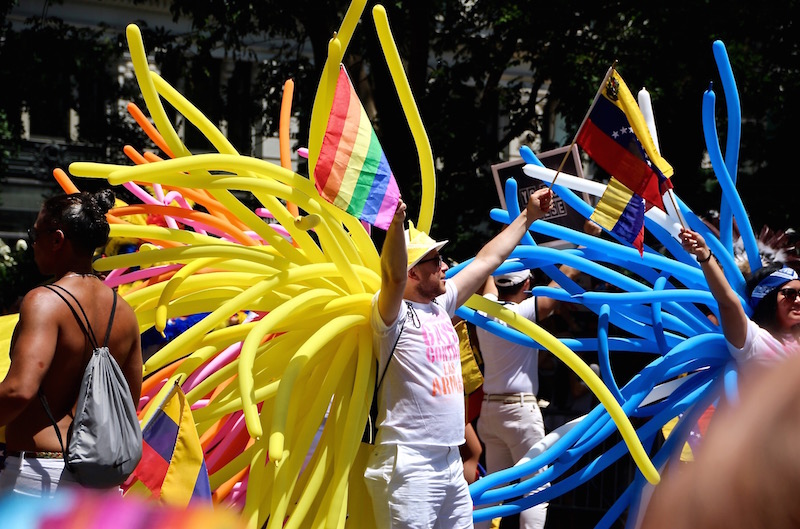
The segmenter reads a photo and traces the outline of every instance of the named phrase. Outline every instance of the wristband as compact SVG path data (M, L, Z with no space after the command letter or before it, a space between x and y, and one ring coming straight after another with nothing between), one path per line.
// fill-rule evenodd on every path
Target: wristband
M704 259L697 259L698 264L699 263L703 263L708 262L713 255L713 254L709 248L709 251L708 256Z

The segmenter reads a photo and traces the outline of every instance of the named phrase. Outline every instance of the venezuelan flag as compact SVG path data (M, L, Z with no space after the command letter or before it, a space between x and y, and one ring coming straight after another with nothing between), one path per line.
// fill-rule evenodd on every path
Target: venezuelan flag
M617 72L613 69L607 83L602 87L585 123L579 132L576 141L600 167L616 178L637 195L645 199L646 203L664 209L662 194L673 187L669 179L674 170L660 155L653 141L645 120L632 94Z
M143 444L142 459L133 474L150 493L152 498L159 499L166 504L186 507L191 501L211 502L211 494L208 475L203 452L190 408L177 382L160 407L151 417L142 430ZM139 488L134 485L131 489Z
M636 194L616 179L611 178L607 187L590 218L593 221L618 237L632 244L643 255L645 205L642 197Z
M346 212L381 229L388 229L398 202L400 193L386 157L362 105L343 66L341 64L330 114L318 159L314 171L315 185L324 198Z

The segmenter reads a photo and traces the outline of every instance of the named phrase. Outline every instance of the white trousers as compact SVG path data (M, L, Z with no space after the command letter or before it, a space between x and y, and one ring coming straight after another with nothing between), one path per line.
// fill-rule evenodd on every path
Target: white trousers
M14 493L27 496L42 497L52 497L60 486L66 485L73 486L79 486L70 472L66 470L63 459L45 459L10 457L5 459L5 467L0 473L0 494Z
M483 401L477 427L478 434L485 447L486 473L493 473L513 466L523 457L534 444L544 438L545 432L541 411L535 401L523 404L519 402L508 404L501 401ZM544 503L532 507L520 513L520 529L544 529L548 503Z
M377 529L468 529L473 527L472 517L473 505L463 473L463 464L458 447L394 445L376 445L370 456L365 474L366 485L372 500Z

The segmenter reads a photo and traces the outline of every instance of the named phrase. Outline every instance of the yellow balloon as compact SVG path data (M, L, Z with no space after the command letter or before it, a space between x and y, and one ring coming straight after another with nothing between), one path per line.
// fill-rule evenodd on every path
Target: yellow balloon
M433 215L436 190L436 181L432 150L417 107L389 26L385 8L381 5L376 5L373 9L373 16L378 36L405 115L417 148L420 164L422 184L422 199L420 207L420 215L416 223L417 229L429 233L431 228Z
M621 435L641 473L652 484L659 484L660 478L658 471L650 460L639 439L635 430L617 401L599 377L570 349L559 340L533 322L479 295L474 295L465 303L468 307L484 312L505 322L512 327L532 338L556 356L575 372L598 398L600 402L606 409L619 430Z
M126 29L126 34L135 74L145 102L158 130L165 140L172 151L177 156L189 156L190 154L183 144L165 112L156 91L155 87L149 74L150 72L140 30L135 24L129 24Z
M313 176L320 151L331 108L341 61L343 53L340 41L334 36L329 42L327 59L323 67L322 75L313 105L309 133L308 159L309 173Z

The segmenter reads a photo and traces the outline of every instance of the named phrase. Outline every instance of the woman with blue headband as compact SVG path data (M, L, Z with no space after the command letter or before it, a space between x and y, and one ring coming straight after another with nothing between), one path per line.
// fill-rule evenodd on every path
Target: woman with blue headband
M680 235L684 249L696 256L713 295L719 306L720 324L730 352L739 363L754 361L760 364L770 364L793 355L800 355L800 343L798 339L800 332L800 279L795 269L774 265L761 268L747 281L746 290L748 302L753 311L752 319L748 317L737 295L728 282L722 270L702 236L688 229L682 229Z

